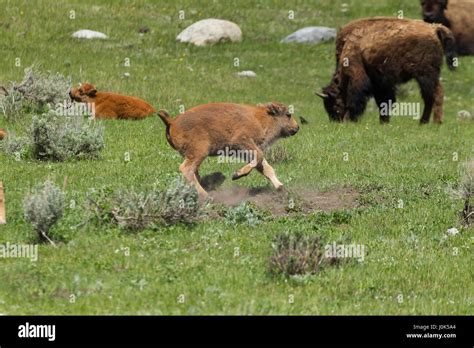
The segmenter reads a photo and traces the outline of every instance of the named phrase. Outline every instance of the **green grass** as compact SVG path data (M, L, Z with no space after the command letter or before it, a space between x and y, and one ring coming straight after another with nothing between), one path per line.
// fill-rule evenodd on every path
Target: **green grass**
M354 18L378 15L395 16L400 8L408 18L419 18L418 1L339 0L323 1L183 1L179 4L163 1L0 1L2 16L0 20L0 81L21 80L24 68L36 62L45 69L71 75L74 83L90 81L100 89L138 96L175 115L182 103L187 107L218 100L252 104L275 100L295 106L296 113L309 121L296 136L281 142L294 159L274 165L280 180L290 188L329 190L346 185L360 190L363 207L352 213L348 224L321 225L314 216L273 219L255 227L227 224L218 218L204 221L191 228L176 226L134 234L92 225L79 229L70 228L80 222L79 208L68 210L54 232L68 237L58 248L41 244L38 263L23 259L0 259L0 313L11 314L473 314L472 227L449 239L442 238L448 228L458 225L462 201L451 198L445 189L458 183L461 164L474 155L474 124L456 119L459 109L474 112L474 57L463 57L458 71L451 74L444 65L442 76L446 94L444 125L419 126L417 121L405 117L393 118L390 125L380 127L376 108L372 101L360 124L330 124L320 100L313 93L329 82L334 69L334 43L312 46L279 44L279 40L301 27L312 25L340 27ZM101 187L146 189L156 184L163 189L177 173L181 158L167 144L162 122L156 117L140 122L106 122L106 148L99 160L59 163L19 162L0 154L0 179L5 186L8 224L0 226L0 243L34 243L34 234L23 218L22 199L33 185L52 177L59 186L68 177L67 196L81 204L88 189ZM367 253L364 263L346 263L310 277L291 279L270 277L268 273L268 261L274 236L285 231L323 234L330 241L347 235L352 242L366 245ZM212 17L232 20L240 25L244 35L243 43L200 48L175 43L178 32L197 20ZM73 31L84 28L103 31L111 37L106 41L77 41L69 37ZM227 187L236 164L218 164L216 159L207 159L200 173L224 172ZM257 173L253 173L237 184L259 188L270 185ZM409 82L400 101L421 101L416 84ZM29 122L10 124L0 117L0 126L22 134ZM241 70L254 70L259 76L254 79L238 79L232 74ZM138 27L148 26L152 32L139 37ZM349 3L349 12L340 12L342 2ZM178 20L178 10L185 10L186 20ZM295 19L288 20L288 10L295 10ZM131 58L131 68L124 67L124 58ZM124 162L124 153L131 153L131 162ZM75 10L76 20L68 19L70 10ZM185 294L184 304L177 301L179 294ZM235 56L240 59L240 67L233 66ZM21 67L15 67L15 58L21 58ZM131 256L125 256L123 248L129 248ZM75 304L70 301L70 294L76 296ZM396 208L403 199L404 209ZM237 247L241 255L233 256ZM342 160L345 152L350 160ZM287 300L294 295L294 304Z

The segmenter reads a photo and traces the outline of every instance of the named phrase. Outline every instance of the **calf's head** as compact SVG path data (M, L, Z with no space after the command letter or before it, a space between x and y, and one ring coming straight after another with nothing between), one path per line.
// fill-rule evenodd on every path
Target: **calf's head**
M92 98L96 96L97 90L95 86L91 84L87 83L83 83L78 86L80 87L72 88L69 92L70 98L75 101L80 102L86 102Z
M448 0L421 0L422 13L424 21L430 23L444 23L446 20L444 14L444 10L446 10L448 5Z
M287 137L295 135L299 130L299 126L296 120L286 106L279 103L273 102L266 105L265 106L268 114L272 116L274 121L274 126L277 131L277 137Z

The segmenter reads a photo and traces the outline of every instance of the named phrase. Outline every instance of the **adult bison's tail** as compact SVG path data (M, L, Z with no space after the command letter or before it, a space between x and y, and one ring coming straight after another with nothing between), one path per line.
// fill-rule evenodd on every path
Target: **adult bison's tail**
M446 62L450 70L455 70L457 66L455 63L457 59L456 48L455 40L452 32L447 27L440 25L436 30L437 35L442 45L446 59Z

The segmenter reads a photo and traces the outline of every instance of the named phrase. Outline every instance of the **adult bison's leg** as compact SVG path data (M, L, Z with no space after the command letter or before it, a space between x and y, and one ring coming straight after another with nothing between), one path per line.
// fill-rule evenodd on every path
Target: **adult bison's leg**
M284 186L283 185L277 178L274 170L268 163L264 158L262 162L259 166L256 167L258 171L264 175L267 179L269 179L276 189L280 189Z
M379 115L380 123L389 123L390 119L390 114L391 108L396 102L396 96L394 88L385 88L381 86L376 86L374 89L374 97L377 105L379 109Z
M433 107L435 100L435 96L439 79L437 74L433 74L436 76L430 76L428 75L417 78L421 92L422 97L424 101L424 107L422 116L420 120L420 124L425 124L429 122L430 117Z
M437 123L442 123L443 121L443 112L444 94L444 90L442 85L440 81L439 80L436 89L434 105L434 122Z

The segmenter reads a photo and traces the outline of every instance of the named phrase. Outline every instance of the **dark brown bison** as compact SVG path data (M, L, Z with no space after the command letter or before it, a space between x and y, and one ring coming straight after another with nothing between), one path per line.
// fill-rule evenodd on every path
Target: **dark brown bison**
M446 0L421 0L422 14L424 21L430 23L440 23L451 29L455 38L456 44L456 50L459 55L474 55L474 0Z
M353 21L341 29L336 38L336 71L329 86L325 87L318 95L323 98L325 108L331 120L340 122L346 120L357 121L364 111L369 98L373 96L379 108L381 122L389 122L390 109L387 113L387 105L393 105L396 101L396 86L415 78L418 82L424 102L424 108L420 123L428 123L434 106L434 122L442 122L444 93L439 78L444 54L449 68L454 70L454 38L450 30L440 24L432 25L416 20L408 20L393 18L378 17Z

